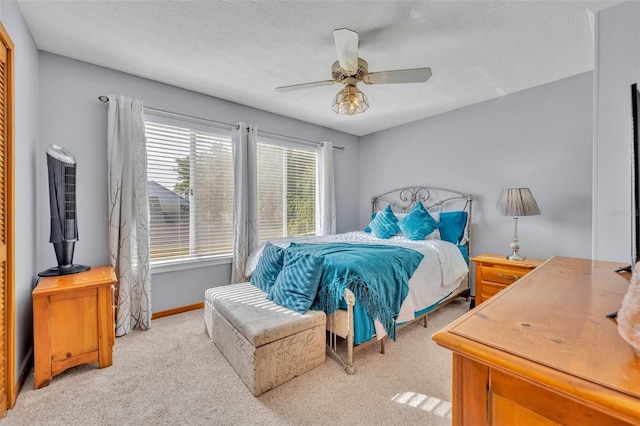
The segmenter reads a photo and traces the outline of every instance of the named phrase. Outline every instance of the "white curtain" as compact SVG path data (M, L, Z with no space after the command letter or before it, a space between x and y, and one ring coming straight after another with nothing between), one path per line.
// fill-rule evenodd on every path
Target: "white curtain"
M318 158L319 192L319 210L318 221L319 219L318 229L319 235L332 235L336 233L336 213L335 190L334 177L333 154L333 146L332 142L325 141L320 146Z
M111 264L115 269L118 280L115 297L116 307L116 336L121 336L128 333L137 327L148 329L151 323L151 285L150 278L148 186L146 164L146 147L142 101L122 96L109 95L108 122L108 180L109 202L109 245Z
M257 189L257 128L253 126L248 126L244 123L240 123L232 132L232 143L234 167L234 214L233 218L234 236L232 274L231 282L236 283L249 281L245 274L247 260L250 253L258 247L259 243L258 216Z

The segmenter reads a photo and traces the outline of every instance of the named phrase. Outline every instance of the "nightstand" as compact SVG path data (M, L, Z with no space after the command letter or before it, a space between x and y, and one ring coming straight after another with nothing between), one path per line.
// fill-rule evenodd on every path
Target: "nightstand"
M114 314L114 284L117 282L113 266L96 266L87 271L74 274L42 278L33 291L34 351L35 390L48 385L53 377L71 367L86 363L98 363L100 369L112 365L112 349L115 339Z
M485 254L469 259L475 263L475 304L478 305L491 297L528 273L543 263L543 260L526 258L524 261L512 261L507 259L505 255L489 254Z

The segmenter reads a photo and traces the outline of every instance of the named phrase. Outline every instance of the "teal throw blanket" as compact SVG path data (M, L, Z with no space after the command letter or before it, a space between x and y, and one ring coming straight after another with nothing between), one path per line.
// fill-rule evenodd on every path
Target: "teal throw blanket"
M318 292L310 309L325 311L328 315L336 311L342 299L344 289L348 288L354 293L356 301L364 306L368 315L373 319L378 319L384 327L390 337L395 340L396 336L395 322L397 318L402 304L408 293L408 282L424 256L419 252L406 248L384 245L338 243L324 244L302 244L292 243L288 249L324 257L323 269Z

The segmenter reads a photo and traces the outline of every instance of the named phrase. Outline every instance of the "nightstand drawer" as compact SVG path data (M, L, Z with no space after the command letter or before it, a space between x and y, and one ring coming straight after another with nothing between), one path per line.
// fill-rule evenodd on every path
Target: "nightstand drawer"
M485 254L469 259L475 263L475 305L482 303L497 293L520 279L544 262L537 259L527 259L524 261L510 261L505 256L494 254Z
M525 270L513 268L498 267L490 266L481 266L482 281L491 281L497 283L510 284L517 280L526 274L530 270Z
M508 287L507 285L498 284L494 282L484 281L483 279L481 287L481 299L484 301L498 293L500 291Z

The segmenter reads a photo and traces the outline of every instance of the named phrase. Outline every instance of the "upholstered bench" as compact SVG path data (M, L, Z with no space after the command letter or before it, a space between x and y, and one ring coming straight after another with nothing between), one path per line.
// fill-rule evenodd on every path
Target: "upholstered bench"
M324 363L326 358L325 343L326 315L323 311L309 311L303 315L271 302L266 297L266 293L249 283L241 283L212 288L205 291L205 328L207 333L255 397L279 385Z

